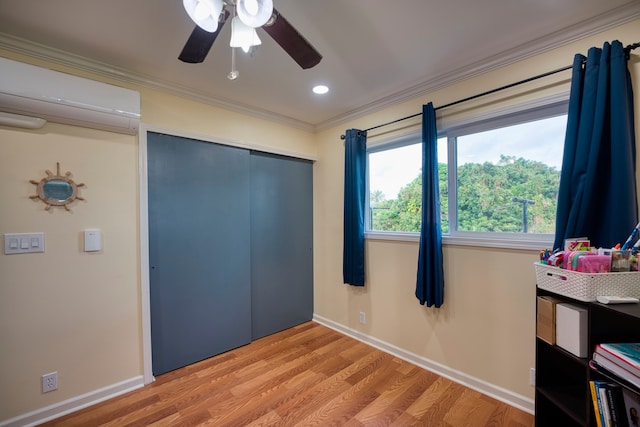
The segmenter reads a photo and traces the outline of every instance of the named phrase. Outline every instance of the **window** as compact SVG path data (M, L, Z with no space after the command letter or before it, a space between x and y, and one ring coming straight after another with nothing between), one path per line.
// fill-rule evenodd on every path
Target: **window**
M565 131L567 102L563 101L555 104L465 123L438 132L438 169L440 185L441 223L444 237L481 240L498 239L509 241L520 240L551 240L555 231L555 218ZM421 143L419 133L376 145L368 149L368 187L369 191L367 229L369 236L416 235L420 230L421 204Z

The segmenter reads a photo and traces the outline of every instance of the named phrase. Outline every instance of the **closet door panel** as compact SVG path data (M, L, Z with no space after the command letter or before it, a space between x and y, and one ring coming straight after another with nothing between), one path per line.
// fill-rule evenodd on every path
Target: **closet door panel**
M251 159L251 261L252 303L252 338L256 339L311 320L313 313L313 201L312 162L281 156L252 152Z
M250 152L246 150L163 134L148 133L148 180L151 324L153 373L157 375L198 361L248 343L251 339L250 238Z

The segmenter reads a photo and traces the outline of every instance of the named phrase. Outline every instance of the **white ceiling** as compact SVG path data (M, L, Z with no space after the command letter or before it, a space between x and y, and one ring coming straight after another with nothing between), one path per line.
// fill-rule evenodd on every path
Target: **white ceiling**
M226 24L205 61L200 64L182 63L177 57L194 27L179 0L0 0L0 47L83 68L123 80L166 89L222 106L268 117L311 130L320 129L425 91L431 88L484 71L640 17L640 0L274 0L275 7L324 57L313 69L303 70L260 28L259 33L263 43L250 57L238 50L237 63L240 77L232 82L226 77L231 69L231 50L228 45L230 25ZM326 96L312 95L311 87L322 82L332 89Z

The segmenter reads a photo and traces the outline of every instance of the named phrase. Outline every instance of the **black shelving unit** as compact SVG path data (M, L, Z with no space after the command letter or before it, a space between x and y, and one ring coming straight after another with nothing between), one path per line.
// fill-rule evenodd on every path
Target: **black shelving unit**
M605 305L595 302L583 302L545 290L537 288L537 296L549 295L586 308L588 313L588 341L589 357L585 358L578 357L556 345L549 344L540 338L536 338L536 378L535 401L535 425L542 427L552 425L592 427L596 425L589 385L590 380L600 380L615 381L639 394L640 391L628 383L604 371L598 371L591 368L589 362L596 344L610 342L640 342L640 304Z

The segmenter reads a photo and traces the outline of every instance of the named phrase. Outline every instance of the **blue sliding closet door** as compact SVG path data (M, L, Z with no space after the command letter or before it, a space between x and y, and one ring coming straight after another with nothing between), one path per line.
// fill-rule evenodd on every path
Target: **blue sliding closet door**
M148 182L151 322L153 374L158 375L251 342L251 332L250 173L251 156L249 151L190 139L148 132Z
M313 313L313 201L312 163L308 161L263 153L252 152L251 159L251 246L252 338L256 339L311 320Z

